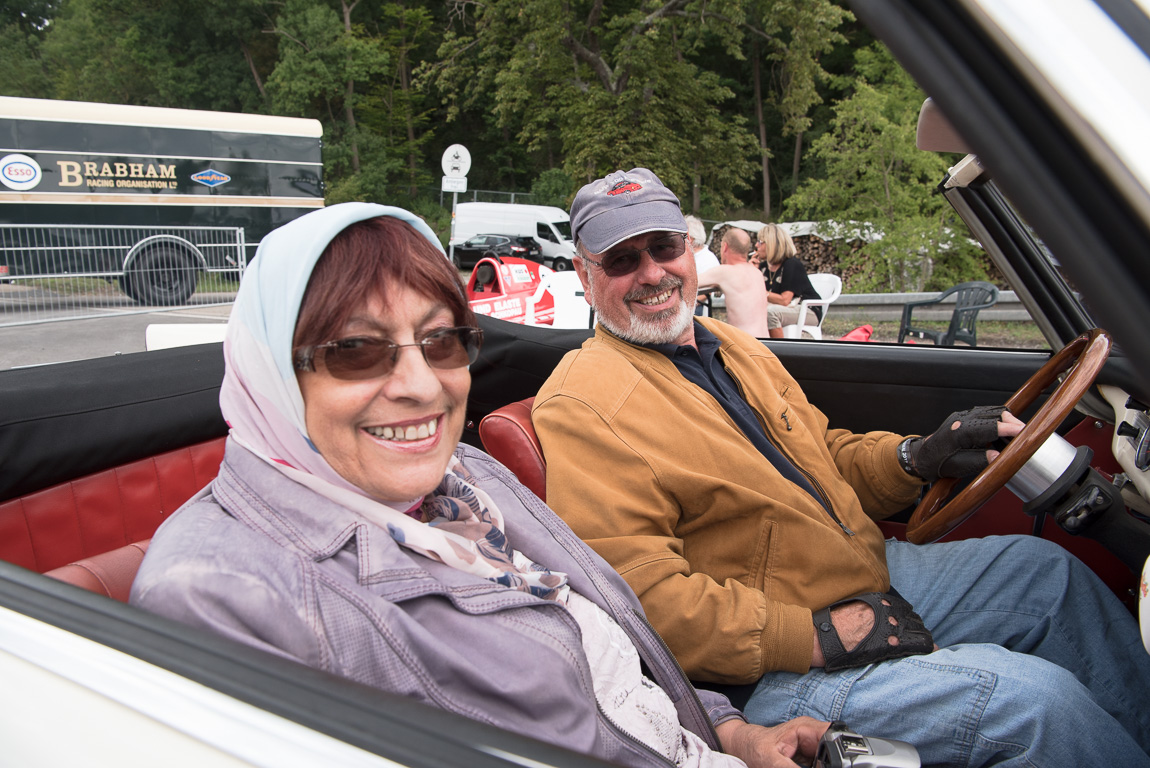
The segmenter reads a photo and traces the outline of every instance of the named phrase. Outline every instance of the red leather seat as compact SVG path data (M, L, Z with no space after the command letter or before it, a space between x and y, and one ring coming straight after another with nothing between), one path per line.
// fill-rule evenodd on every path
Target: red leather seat
M0 559L41 573L150 539L157 527L187 500L217 475L224 450L225 438L221 437L119 466L0 503Z
M147 550L150 540L148 539L71 563L45 573L45 575L59 580L126 603L129 597L131 587L135 576Z
M507 405L493 411L481 420L479 427L480 437L487 452L513 472L521 482L541 499L546 501L546 462L531 420L531 411L534 396Z

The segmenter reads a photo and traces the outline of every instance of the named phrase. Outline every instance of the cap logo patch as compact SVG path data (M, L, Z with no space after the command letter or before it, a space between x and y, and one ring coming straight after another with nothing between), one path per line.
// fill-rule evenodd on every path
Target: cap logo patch
M625 192L638 191L642 189L642 186L638 183L624 180L616 183L611 189L607 191L607 194L614 196Z

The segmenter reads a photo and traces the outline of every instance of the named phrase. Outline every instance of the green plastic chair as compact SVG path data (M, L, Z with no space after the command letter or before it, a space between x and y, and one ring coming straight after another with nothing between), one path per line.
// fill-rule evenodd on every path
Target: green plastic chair
M897 342L902 344L907 337L932 340L936 346L954 346L956 341L961 341L973 347L977 346L976 335L976 322L979 311L993 306L998 300L998 288L989 282L981 281L972 281L958 284L948 289L933 299L909 302L904 305ZM949 327L945 332L912 326L912 311L917 308L938 305L951 296L955 296L954 308Z

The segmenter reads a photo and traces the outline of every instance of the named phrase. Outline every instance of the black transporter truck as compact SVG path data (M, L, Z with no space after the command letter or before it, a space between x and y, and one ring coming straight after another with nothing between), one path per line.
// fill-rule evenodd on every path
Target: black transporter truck
M239 276L262 237L269 231L323 204L321 123L313 119L48 100L0 97L0 280L15 282L40 278L87 277L117 282L126 295L145 305L183 305L195 291L199 276L213 271Z

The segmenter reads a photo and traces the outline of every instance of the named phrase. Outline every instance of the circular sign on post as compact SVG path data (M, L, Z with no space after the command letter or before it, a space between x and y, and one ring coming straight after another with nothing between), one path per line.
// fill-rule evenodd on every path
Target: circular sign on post
M445 152L442 158L442 168L445 176L456 178L466 178L471 165L471 159L470 154L464 146L459 144L452 144Z

